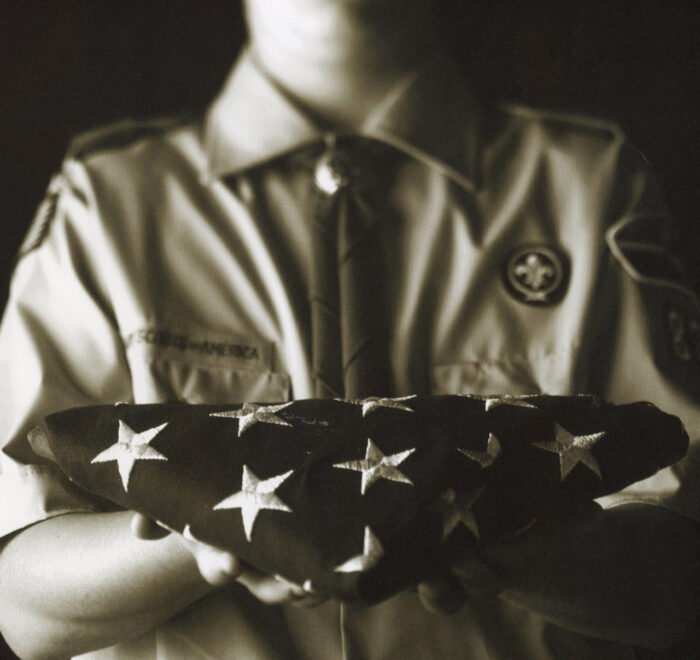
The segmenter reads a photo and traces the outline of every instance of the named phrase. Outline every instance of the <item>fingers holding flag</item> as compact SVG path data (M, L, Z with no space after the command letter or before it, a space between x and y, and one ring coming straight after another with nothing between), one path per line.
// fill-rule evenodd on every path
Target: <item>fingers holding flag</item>
M423 606L426 610L435 614L444 615L454 614L459 611L468 599L467 593L449 572L446 568L440 567L424 578L417 586L417 594Z
M300 585L290 581L279 575L268 575L254 569L243 571L236 581L244 586L260 601L269 605L277 605L291 603L304 607L311 608L321 604L326 601L327 597L315 592L309 584Z
M215 587L221 587L235 581L250 591L252 595L265 604L277 605L291 602L304 607L313 607L326 601L327 597L317 593L310 584L298 585L278 575L268 575L254 569L240 560L234 554L207 544L197 539L187 527L181 534L160 522L135 512L131 521L131 532L138 538L148 541L159 540L173 533L177 536L194 557L200 573L205 581Z
M132 533L138 538L148 541L159 540L173 533L194 557L200 573L205 581L215 587L223 586L236 579L243 573L244 564L233 554L202 542L195 538L187 527L181 534L158 521L147 517L139 513L134 513L131 522Z
M475 548L467 548L457 557L435 566L431 572L417 585L417 593L425 609L436 614L448 615L456 613L468 600L496 595L505 587L503 578L485 563Z

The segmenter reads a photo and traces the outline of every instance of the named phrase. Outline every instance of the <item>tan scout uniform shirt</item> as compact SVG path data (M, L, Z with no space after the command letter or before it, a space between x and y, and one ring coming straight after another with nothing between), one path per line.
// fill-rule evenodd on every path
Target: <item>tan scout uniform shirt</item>
M268 81L244 54L204 121L132 131L117 128L77 149L53 183L17 266L0 336L2 371L0 533L5 534L53 515L91 508L54 469L33 456L25 439L27 430L44 414L74 406L119 401L150 402L176 400L198 403L284 400L311 396L307 289L310 269L309 227L305 196L311 176L301 148L319 144L323 132ZM397 395L413 393L596 393L617 403L644 399L681 416L695 440L700 430L699 386L700 330L697 300L672 274L663 236L670 223L643 161L613 124L519 108L490 108L477 102L448 62L437 59L402 82L368 120L359 135L394 146L400 159L390 184L376 194L387 205L381 221L391 271L384 283L390 305L393 368ZM331 603L315 610L260 605L242 589L204 599L152 633L90 656L94 658L421 658L632 658L631 649L569 633L496 598L468 605L456 616L442 619L426 613L410 591L366 611ZM624 497L658 503L700 520L697 440L688 459L629 491ZM546 293L543 301L524 301L528 293ZM520 290L511 280L518 267Z

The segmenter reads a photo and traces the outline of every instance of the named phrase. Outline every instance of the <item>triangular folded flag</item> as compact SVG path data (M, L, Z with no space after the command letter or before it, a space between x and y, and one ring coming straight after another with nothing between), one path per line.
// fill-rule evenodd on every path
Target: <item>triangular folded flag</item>
M680 421L647 403L613 406L594 397L510 396L477 397L449 395L343 400L300 400L282 404L204 405L171 404L98 406L74 409L50 415L29 437L36 452L55 461L75 484L120 506L143 513L184 534L230 551L259 569L343 599L376 602L417 581L447 542L473 543L507 537L546 513L571 507L618 490L682 458L689 441Z

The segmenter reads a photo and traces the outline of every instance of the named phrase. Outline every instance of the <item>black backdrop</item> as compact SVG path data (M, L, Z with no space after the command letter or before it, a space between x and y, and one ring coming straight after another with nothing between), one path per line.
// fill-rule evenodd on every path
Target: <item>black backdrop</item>
M0 120L0 145L4 153L0 167L0 284L8 275L15 252L52 171L56 169L70 136L87 128L119 118L169 114L205 104L220 85L243 39L239 0L0 0ZM618 121L654 165L669 203L685 232L684 250L695 283L700 285L700 273L693 262L700 251L700 231L695 224L700 194L697 178L697 154L700 147L698 77L700 73L698 47L699 11L691 0L605 0L540 0L534 3L511 0L442 0L442 24L453 50L477 85L503 99L564 110L582 111ZM5 288L0 288L1 306Z

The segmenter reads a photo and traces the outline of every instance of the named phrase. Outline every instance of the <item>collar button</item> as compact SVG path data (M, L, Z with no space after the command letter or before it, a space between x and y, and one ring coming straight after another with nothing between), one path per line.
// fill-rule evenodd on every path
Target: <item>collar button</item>
M333 195L339 190L347 186L350 181L350 164L343 153L333 150L324 153L319 159L316 164L314 174L314 182L318 189L329 196Z

